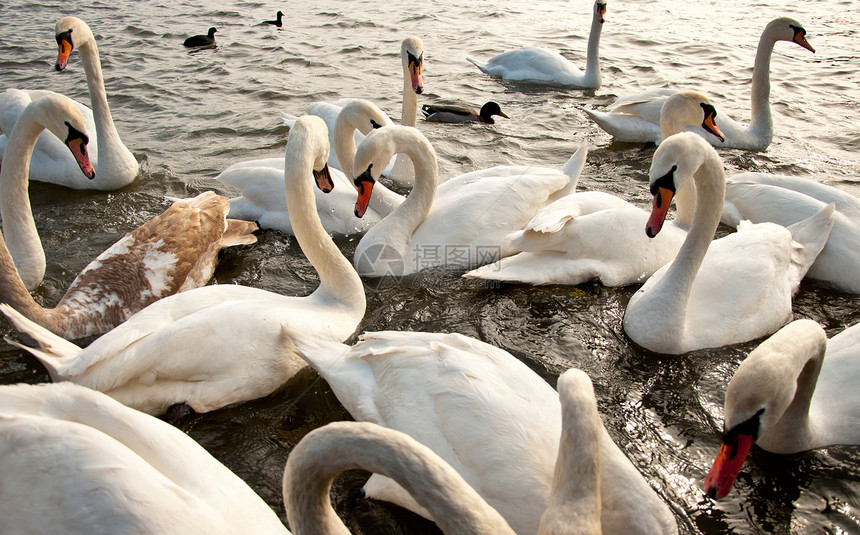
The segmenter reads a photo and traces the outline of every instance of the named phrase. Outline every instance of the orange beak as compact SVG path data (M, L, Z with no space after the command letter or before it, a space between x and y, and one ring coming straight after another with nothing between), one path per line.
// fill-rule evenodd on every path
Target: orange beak
M62 71L66 66L71 53L73 49L73 45L71 41L71 30L57 35L56 39L58 46L58 58L55 67L57 71Z
M321 171L313 170L313 175L318 188L325 193L330 193L334 189L334 185L327 162Z
M81 170L90 180L94 179L95 175L95 171L89 159L86 147L86 140L80 137L68 139L66 142Z
M725 142L725 137L719 128L716 123L716 110L711 107L708 111L707 109L702 125L702 127L707 131L716 137L722 142Z
M360 218L365 214L371 197L375 181L371 175L371 164L368 169L355 179L355 184L358 191L358 198L355 207L355 215Z
M673 197L674 193L667 188L659 187L653 197L653 201L652 210L646 226L646 234L652 238L657 235L660 231L667 215L671 201Z
M794 42L795 42L804 48L811 51L811 52L815 53L814 49L807 41L805 36L805 32L801 31L795 33Z
M607 11L607 8L605 3L600 3L598 4L597 5L597 13L600 18L599 17L599 21L602 25L602 23L606 22L605 15Z
M711 469L705 479L704 488L710 498L721 499L729 493L754 442L752 435L738 434L736 438L732 444L723 443Z
M417 94L422 94L424 89L423 86L422 67L423 63L423 54L417 59L409 53L409 68L411 79L412 89Z

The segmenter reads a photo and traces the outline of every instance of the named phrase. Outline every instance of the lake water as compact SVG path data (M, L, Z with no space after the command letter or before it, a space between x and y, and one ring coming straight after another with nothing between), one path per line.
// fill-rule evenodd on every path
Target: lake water
M654 148L614 142L577 108L603 107L619 96L654 87L696 88L708 94L719 111L744 122L749 120L749 80L758 37L769 20L786 14L803 23L815 54L790 43L777 43L771 65L775 139L766 152L720 151L729 173L758 170L805 176L860 194L860 68L858 36L860 13L853 1L646 0L609 3L600 47L604 85L597 90L551 89L502 81L479 72L465 57L485 60L502 51L530 44L554 48L583 68L592 2L439 0L432 2L330 0L324 4L281 4L233 0L32 2L13 0L0 5L0 61L3 87L52 89L89 102L80 57L74 53L66 71L55 73L54 22L63 15L76 15L89 23L98 39L110 105L123 140L142 164L140 178L126 189L106 194L31 183L30 193L49 263L47 278L35 294L45 304L54 304L77 272L120 236L167 207L166 196L190 196L208 188L231 194L211 178L240 160L282 155L287 134L279 113L300 114L310 102L350 96L369 98L399 120L402 82L398 43L410 33L422 37L425 49L425 92L419 102L499 103L511 120L499 119L495 126L418 123L437 151L443 177L499 164L526 163L559 167L583 141L591 148L579 188L610 191L644 207L650 204L646 175ZM681 533L860 533L860 457L855 447L835 447L783 457L754 448L732 493L719 503L705 498L701 485L720 443L724 386L756 342L672 357L653 355L634 346L621 330L621 317L635 287L610 289L595 285L535 288L508 284L494 288L445 273L415 276L383 288L367 280L368 309L360 331L389 329L461 332L509 350L552 384L569 367L581 367L592 377L607 430L676 512ZM282 468L291 448L308 431L327 422L348 417L325 384L308 371L268 398L179 421L179 425L251 484L283 518L280 491ZM294 241L274 231L263 231L258 245L227 251L216 275L218 282L246 284L289 295L307 295L316 285L317 277ZM333 499L352 526L366 533L433 533L434 526L389 505L364 502L348 507L348 491L367 475L356 471L338 480ZM804 282L795 298L795 316L821 321L830 337L860 320L860 299ZM34 359L4 344L0 352L0 383L47 381L48 375ZM217 26L217 48L193 53L183 49L182 40ZM279 9L287 13L285 28L259 26ZM575 358L572 349L581 344L590 350L588 359ZM343 251L351 257L355 240L339 239ZM4 321L1 334L13 332Z

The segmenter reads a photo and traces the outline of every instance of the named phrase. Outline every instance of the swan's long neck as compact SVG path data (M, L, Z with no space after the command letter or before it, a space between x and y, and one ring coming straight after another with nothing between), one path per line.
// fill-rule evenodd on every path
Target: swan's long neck
M53 332L62 332L63 324L66 319L65 314L58 313L53 309L45 309L36 302L26 288L16 269L4 239L0 235L0 302L6 303L31 320L44 326Z
M0 213L2 217L3 232L8 240L8 249L26 288L35 289L40 283L46 270L46 259L33 216L28 193L30 160L37 140L44 127L35 120L26 109L20 117L8 139L8 143L5 153L7 157L3 161L0 170Z
M102 144L108 142L112 136L118 139L106 95L103 76L98 49L95 40L91 39L79 47L79 51L85 72L95 124L98 132L99 154L102 154Z
M319 274L320 284L314 295L326 298L332 302L338 302L350 309L365 311L365 295L361 280L353 267L340 251L323 227L316 209L312 177L314 157L306 148L305 143L295 143L290 145L286 156L285 173L285 192L290 221L297 240L303 252Z
M135 175L137 163L132 154L122 142L114 123L107 99L102 69L98 50L95 39L91 39L79 47L79 51L85 71L96 130L97 149L97 171L96 180L103 184L106 182L110 184L112 178L117 177L122 181L132 167ZM117 186L125 185L124 181Z
M361 242L361 246L377 243L386 244L395 248L404 259L411 258L409 249L413 233L424 220L429 212L435 196L438 179L438 166L434 149L424 137L417 133L408 140L399 144L395 152L407 154L416 170L415 185L405 200L395 210L369 230Z
M770 89L770 63L775 41L765 33L761 37L757 48L751 84L751 120L748 132L755 137L762 149L770 144L773 136L773 120L769 101Z
M600 21L600 16L595 10L592 22L587 48L586 68L584 72L586 86L595 88L600 86L601 82L601 75L599 61L599 45L601 32L603 24Z
M345 470L362 469L390 477L406 489L416 501L430 511L437 524L444 533L513 535L513 531L497 511L488 505L454 470L431 451L407 435L372 424L351 422L337 422L311 432L292 450L287 463L283 481L283 494L290 528L294 534L323 533L349 535L348 531L331 507L330 490L334 477Z
M401 125L415 127L417 123L418 103L418 95L412 90L411 75L408 64L404 63L403 68L404 73L403 80L403 97L402 102Z
M12 238L8 247L4 237L0 234L0 301L7 303L25 316L56 332L58 315L52 311L44 309L33 299L27 288L36 288L43 278L46 266L45 256L32 214L28 193L28 181L29 163L34 147L43 127L33 119L26 109L9 136L3 164L0 168L0 211L3 221L3 232ZM21 273L26 273L28 281L22 279ZM12 259L19 258L19 265Z
M591 384L583 372L572 370L559 379L559 394L562 406L562 431L553 480L550 501L542 516L538 532L543 535L564 534L601 535L600 454L600 437L602 426Z
M655 298L664 301L663 310L665 323L663 332L666 339L677 340L684 340L687 303L694 281L720 220L725 192L725 177L722 163L717 155L709 153L693 177L696 186L697 196L693 223L676 257L661 280L659 286L655 285L651 294Z
M353 180L353 167L356 150L355 139L355 132L357 128L348 122L343 120L336 120L333 135L334 150L338 160L341 169L348 179Z

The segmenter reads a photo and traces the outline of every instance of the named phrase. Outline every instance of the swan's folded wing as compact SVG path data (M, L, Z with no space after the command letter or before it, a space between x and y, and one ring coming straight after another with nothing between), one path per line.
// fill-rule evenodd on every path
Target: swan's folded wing
M286 198L284 192L284 172L283 167L279 168L261 166L256 167L235 168L224 172L219 176L222 183L238 188L246 202L250 202L264 211L286 212Z

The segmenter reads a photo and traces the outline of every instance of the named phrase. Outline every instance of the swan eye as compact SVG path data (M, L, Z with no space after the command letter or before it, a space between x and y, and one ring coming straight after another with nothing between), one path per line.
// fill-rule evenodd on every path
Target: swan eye
M365 182L376 183L372 176L371 171L373 164L371 163L364 172L354 179L354 183L357 188L361 187L361 184Z
M748 419L736 425L727 432L724 433L723 444L730 445L737 445L737 439L738 435L743 435L752 436L754 441L758 439L760 428L760 417L766 411L763 407ZM734 452L733 450L731 457L734 457Z
M653 182L650 187L650 191L652 195L657 195L660 188L662 188L670 191L674 194L676 190L674 182L674 174L677 170L677 165L673 165L669 172L664 175Z
M417 59L411 52L407 51L408 64L412 65L416 65L414 66L419 67L422 65L423 61L423 51Z
M56 34L55 38L58 45L60 45L64 42L68 43L73 49L74 47L71 36L72 30L71 28L63 32Z
M373 129L378 129L382 127L382 125L381 125L372 119L370 121Z
M65 141L67 144L72 141L79 139L81 140L84 146L88 144L89 140L87 135L82 132L74 127L67 121L64 122L67 127L69 132L67 137Z

